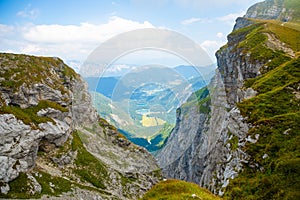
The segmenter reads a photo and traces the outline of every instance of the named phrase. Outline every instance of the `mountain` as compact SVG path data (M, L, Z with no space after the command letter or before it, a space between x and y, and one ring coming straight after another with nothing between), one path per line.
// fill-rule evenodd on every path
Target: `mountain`
M153 153L159 149L163 146L171 131L174 125L167 123L158 126L158 130L150 129L148 130L152 131L148 133L151 135L147 137L145 132L148 131L143 132L145 135L133 134L136 132L138 133L143 127L132 119L128 112L125 111L122 107L115 103L110 99L99 93L95 92L90 92L92 97L93 103L99 115L106 119L109 123L115 125L122 134L130 141L142 147L146 148L149 152Z
M0 147L0 198L34 198L56 196L61 199L138 199L160 179L160 170L151 154L144 149L131 143L111 125L99 117L92 105L91 98L88 92L86 84L80 76L62 62L59 58L41 57L4 53L0 53L0 132L1 136Z
M216 64L212 64L212 65L200 67L184 65L180 65L173 68L174 70L186 79L189 80L195 78L202 79L206 81L210 81L210 80L214 74L214 70L216 69Z
M86 77L84 78L88 85L89 91L99 93L109 98L112 98L113 93L116 86L120 79L120 77Z
M156 156L165 176L194 182L227 199L300 199L300 175L300 151L299 144L300 100L299 96L300 88L300 44L300 5L298 0L267 0L250 7L244 17L237 19L234 29L228 36L228 43L216 53L218 64L217 72L211 83L205 88L197 92L196 97L192 98L177 110L177 122L164 147Z
M194 92L195 91L196 91L208 83L213 76L214 75L215 65L212 65L204 67L198 67L181 65L173 68L168 68L172 71L176 73L182 77L185 81L187 81L193 85ZM130 73L135 71L133 70L128 71L129 68L120 68L127 71L121 71L113 76L107 76L107 74L103 74L106 76L98 77L84 77L85 81L87 82L89 87L89 91L92 91L100 93L109 98L111 98L114 90L117 85L122 78L126 73ZM166 76L166 73L162 74ZM173 73L171 76L175 76Z
M159 66L148 66L135 69L121 77L86 77L85 79L89 85L89 89L92 94L93 103L101 117L105 118L107 121L115 126L131 141L136 144L146 148L149 152L154 152L160 149L163 145L175 123L176 110L186 99L190 95L195 91L206 85L213 75L214 69L214 65L205 67L183 66L183 65L172 68L168 68Z

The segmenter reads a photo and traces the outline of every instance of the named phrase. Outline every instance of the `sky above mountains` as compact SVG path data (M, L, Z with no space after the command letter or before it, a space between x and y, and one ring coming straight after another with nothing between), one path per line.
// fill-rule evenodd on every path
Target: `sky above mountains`
M143 28L161 28L175 31L188 37L201 45L201 47L207 51L212 60L214 60L214 52L226 43L226 35L231 32L236 18L245 14L248 7L261 0L154 0L148 1L144 0L110 1L82 0L71 1L65 0L26 0L22 1L18 0L0 0L0 51L5 52L22 53L35 55L52 56L60 57L65 60L73 60L84 61L89 54L98 46L105 41L118 34L128 31ZM123 59L120 63L136 64L140 64L141 54L136 54ZM158 60L167 60L168 55L148 53L150 55L144 55L146 62L150 62L154 57ZM170 64L183 64L175 58L171 59Z

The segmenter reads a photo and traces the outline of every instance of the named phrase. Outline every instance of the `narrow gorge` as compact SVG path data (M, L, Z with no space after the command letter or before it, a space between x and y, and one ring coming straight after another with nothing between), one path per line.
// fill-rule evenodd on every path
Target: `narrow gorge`
M0 53L0 199L119 199L123 200L140 199L262 199L300 199L300 143L300 2L296 0L266 0L250 7L244 16L237 18L233 30L227 37L228 42L216 52L217 68L214 76L208 85L195 92L176 110L176 126L164 127L165 131L172 129L164 144L157 146L153 155L144 148L132 143L113 126L100 116L95 109L86 83L81 76L63 62L60 58L8 53Z

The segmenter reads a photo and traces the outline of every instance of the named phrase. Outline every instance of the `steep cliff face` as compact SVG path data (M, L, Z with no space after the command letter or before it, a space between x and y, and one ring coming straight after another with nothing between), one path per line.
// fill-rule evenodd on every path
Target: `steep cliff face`
M294 186L297 181L290 182L285 178L288 174L271 165L282 159L283 154L277 152L279 146L285 149L284 157L291 162L290 165L298 166L299 149L295 140L299 138L298 127L295 122L299 119L299 100L297 96L299 88L299 69L294 68L298 62L300 35L297 23L296 7L299 3L291 1L266 1L250 8L244 18L239 18L233 32L228 37L228 43L217 52L218 68L216 75L208 87L210 95L209 113L200 110L204 106L201 100L196 104L187 103L189 110L183 115L179 114L176 126L162 151L157 156L158 162L163 169L163 173L168 177L177 178L195 182L220 195L224 194L231 199L256 199L285 197L290 198L292 193L297 196L296 190ZM291 22L271 21L265 19L281 19L277 16L290 16ZM273 187L270 183L279 177L283 178L279 186ZM276 138L280 141L287 141L279 145L278 140L273 148L268 140L272 141ZM273 121L277 116L281 125L274 126ZM286 5L291 6L292 2L295 13L286 9ZM295 117L292 123L286 124L291 114ZM283 136L285 131L292 132L289 138ZM299 177L299 170L292 173L295 177ZM283 184L288 184L291 188L283 188ZM193 111L195 107L199 108L198 114ZM265 181L269 183L269 189L264 182ZM294 146L287 150L288 145ZM259 19L248 19L247 17L257 18ZM189 118L195 119L189 122ZM262 187L265 191L258 188Z
M63 63L60 59L0 53L0 93L0 177L1 197L11 198L38 197L45 195L63 195L62 199L74 197L78 198L133 199L139 197L154 184L159 180L160 173L153 157L143 149L132 144L125 139L110 125L99 117L94 109L88 92L86 83L70 68Z
M179 114L178 118L178 122L169 139L166 145L157 156L160 166L162 165L164 176L195 182L202 186L207 188L216 193L222 194L221 188L227 186L229 178L235 177L242 166L242 162L246 162L247 154L237 146L239 138L241 145L245 143L247 139L245 135L249 129L247 124L243 122L243 118L240 114L239 110L235 107L231 109L227 102L227 96L220 73L217 72L209 87L210 93L208 97L210 100L208 104L200 100L197 104L188 107L184 115ZM205 112L201 111L202 106L210 108ZM197 109L198 113L190 112ZM179 147L185 144L185 149ZM190 117L195 120L189 120Z

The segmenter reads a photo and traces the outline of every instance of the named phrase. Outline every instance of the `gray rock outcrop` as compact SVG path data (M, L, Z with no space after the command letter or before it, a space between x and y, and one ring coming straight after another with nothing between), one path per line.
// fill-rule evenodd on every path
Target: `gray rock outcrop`
M1 168L0 181L6 183L18 177L19 173L28 171L34 167L38 150L46 143L52 144L57 147L63 145L73 130L73 126L74 120L72 119L71 98L72 93L71 88L71 82L70 77L63 77L62 71L66 66L62 63L55 67L44 63L45 67L49 67L48 72L54 77L49 77L40 82L24 83L19 84L16 78L8 77L1 82L0 91L0 99L3 104L1 108L6 107L0 116L0 133L1 137L0 146ZM18 69L18 63L10 61L18 57L12 54L2 54L0 63L3 70L7 73L14 69ZM63 112L54 108L49 107L40 109L37 113L25 114L27 113L20 114L22 109L30 109L30 107L38 106L41 101L46 102L52 102L60 108L64 108ZM16 84L11 87L5 86L4 81L10 78L16 79ZM31 118L47 118L46 122L36 123L27 120ZM33 62L33 58L28 56L25 60L23 64L29 64ZM54 87L59 83L62 85L63 89L59 90ZM13 114L17 112L18 118ZM25 125L22 119L27 121ZM20 84L19 88L14 86ZM14 112L14 108L19 111ZM47 141L47 143L41 141Z
M46 172L55 176L62 176L64 168L74 168L74 161L77 156L77 151L68 150L58 157L50 157L59 147L67 145L66 141L72 140L72 133L78 131L86 149L104 165L108 175L107 179L102 183L106 189L106 193L102 193L106 198L133 199L140 197L158 181L160 176L159 169L154 158L144 149L136 146L120 136L116 129L109 124L99 123L100 118L92 105L91 98L86 85L82 78L57 58L41 58L32 56L11 54L0 54L1 77L0 84L0 184L2 194L6 194L10 191L9 183L18 177L20 173L26 173L29 182L32 187L28 192L33 195L40 193L42 189L40 184L30 173L35 170L37 163L39 168L43 168ZM86 195L95 198L102 199L101 194L74 188L74 193L67 194L61 198L78 195L78 200ZM38 150L49 154L50 161L38 161ZM71 170L67 180L76 177ZM39 68L39 71L35 71L35 67ZM45 164L42 162L54 162ZM133 181L124 182L129 179ZM109 198L107 194L112 194Z

